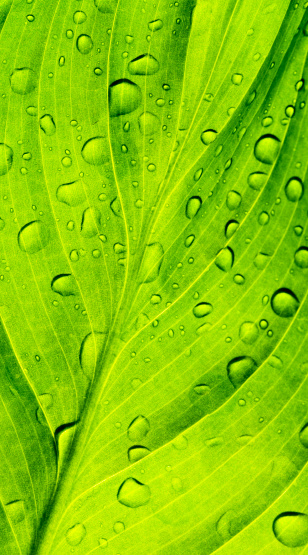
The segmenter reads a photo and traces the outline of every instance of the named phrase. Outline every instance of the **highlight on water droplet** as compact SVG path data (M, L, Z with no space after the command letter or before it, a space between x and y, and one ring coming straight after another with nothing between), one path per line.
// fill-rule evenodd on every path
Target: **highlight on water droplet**
M234 263L234 254L233 250L229 247L225 247L218 252L215 261L215 265L220 269L225 272L229 271L232 267Z
M43 130L46 135L50 136L55 134L56 130L56 126L53 118L50 114L46 114L40 118L40 128Z
M192 196L188 201L186 205L186 216L188 219L192 219L196 216L200 209L202 205L202 201L201 197L197 196Z
M227 373L230 381L235 388L239 387L254 373L257 368L257 365L254 359L249 356L241 356L233 359L228 363L227 368Z
M152 75L158 72L159 68L159 63L157 59L153 56L149 54L144 54L135 58L129 62L128 66L128 70L131 75Z
M151 491L148 485L146 485L131 477L125 480L121 485L118 491L117 496L118 501L122 504L128 507L132 508L136 508L144 505L148 503L150 499L151 495Z
M272 296L271 301L271 306L274 312L279 316L285 318L293 317L298 309L299 305L299 301L295 294L289 289L285 288L281 288L276 291Z
M12 91L18 94L23 95L28 94L33 91L36 85L36 80L34 71L28 67L18 68L14 69L10 76L10 83Z
M66 535L66 540L69 545L74 546L79 545L82 541L84 538L86 534L86 529L84 525L80 523L76 524L67 530Z
M261 136L256 142L254 149L254 154L257 160L265 164L272 165L275 161L278 155L280 148L280 140L274 135L269 134Z
M286 546L294 548L304 546L308 543L308 515L303 513L289 511L280 514L273 520L273 532L277 540Z
M82 148L81 153L82 157L88 164L93 165L102 165L107 160L106 155L106 140L103 136L99 136L88 139L85 143Z
M13 162L13 150L9 146L4 143L0 143L0 176L5 175L11 169Z
M207 146L212 143L216 139L217 135L217 131L216 131L212 129L208 129L204 131L203 131L201 135L201 140L203 144Z
M43 249L48 244L49 240L49 231L46 225L42 221L38 220L35 220L28 223L21 228L18 234L18 244L21 250L30 254L33 254Z
M288 180L288 181L285 187L285 193L288 200L292 202L296 202L300 200L302 197L304 193L304 186L301 179L297 177L293 177Z
M140 104L142 99L142 95L140 87L138 85L127 79L121 79L113 82L109 87L109 108L110 116L114 117L130 113L137 109Z

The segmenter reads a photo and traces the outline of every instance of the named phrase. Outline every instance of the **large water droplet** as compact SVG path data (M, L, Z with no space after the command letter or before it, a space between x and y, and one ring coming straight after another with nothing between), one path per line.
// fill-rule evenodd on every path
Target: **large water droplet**
M10 520L14 525L18 524L24 520L25 518L25 512L24 501L18 499L5 504L5 511Z
M220 517L216 524L216 528L217 532L224 542L226 542L237 532L234 528L234 522L236 517L236 513L232 510L228 510Z
M114 117L130 113L137 109L140 104L142 99L142 95L140 87L138 85L127 79L121 79L112 83L109 87L109 107L110 115Z
M153 134L158 130L160 126L160 122L158 117L152 113L146 111L141 114L138 119L139 129L142 134L147 135L151 135Z
M148 27L150 31L154 32L160 30L163 26L163 21L159 19L155 20L154 20L148 23Z
M139 415L132 421L127 430L127 434L130 440L134 442L140 442L148 433L150 429L150 424L147 418L141 415Z
M0 176L5 175L11 168L13 161L13 151L9 146L4 143L0 143Z
M239 334L240 339L246 344L252 344L257 340L259 333L258 327L255 323L247 321L243 323L240 327Z
M200 302L202 303L198 303L193 309L193 313L196 318L202 318L206 316L212 312L213 311L213 307L210 303L204 302Z
M81 151L82 156L84 160L88 163L92 165L102 165L106 160L106 138L99 136L88 139L84 144Z
M24 95L29 93L34 90L36 84L35 79L35 74L32 69L27 67L20 68L14 69L10 77L10 83L12 91L18 94Z
M273 522L273 531L275 536L282 544L293 548L303 546L308 543L308 515L296 512L284 512L276 517Z
M264 135L258 139L255 145L254 150L254 154L257 160L261 162L266 164L270 164L270 165L274 163L278 155L280 148L280 140L276 136L268 134L269 135Z
M88 334L82 341L79 356L80 364L83 371L86 376L90 379L92 379L96 369L96 365L100 358L101 354L102 354L106 339L106 334L104 333L95 331Z
M299 433L299 439L304 448L308 448L308 423L302 427L302 428Z
M66 540L69 545L74 546L79 545L82 541L86 534L86 529L84 525L79 523L76 524L67 530L66 535Z
M72 274L59 274L52 279L51 285L51 289L62 296L69 296L77 294L78 290L75 278Z
M255 371L257 367L256 361L249 356L241 356L233 359L229 362L227 366L227 370L228 376L232 384L235 388L240 387Z
M218 253L215 262L216 266L220 269L226 272L230 270L232 268L234 261L234 254L233 250L229 247L228 247L221 249Z
M265 183L268 175L263 172L254 172L249 175L247 181L249 186L253 189L258 191L262 188Z
M140 460L145 457L150 453L149 449L143 446L139 445L136 445L128 449L128 458L131 463L134 463Z
M232 190L228 192L226 200L226 204L228 209L232 211L237 209L240 205L242 200L242 197L240 193L236 191Z
M217 131L216 131L212 129L208 129L208 130L203 131L201 135L201 140L203 143L203 144L207 146L215 140L217 136Z
M93 42L90 36L86 34L81 34L77 39L76 46L80 53L84 55L88 54L92 49L93 47Z
M294 178L289 179L285 187L285 193L288 200L292 202L296 202L301 199L304 193L304 187L302 182L300 178L296 177L292 177Z
M228 221L225 227L225 235L228 239L232 237L237 230L239 226L239 222L235 220L232 220Z
M113 13L114 9L115 9L114 2L113 0L94 0L94 3L95 5L101 13Z
M303 269L308 268L308 248L303 246L304 247L300 247L295 253L294 258L295 263L298 267Z
M144 505L148 503L151 496L151 492L149 486L146 485L133 478L127 478L121 485L118 491L117 496L118 501L122 504L128 507L132 508L136 508Z
M128 65L128 69L131 75L152 75L156 73L159 69L159 63L155 57L149 54L143 54L130 61Z
M122 216L122 210L120 201L117 196L110 202L110 207L112 211L115 216L120 217Z
M81 225L81 232L84 237L89 238L96 236L99 232L100 225L101 221L101 214L99 210L95 207L88 207L83 213Z
M286 288L281 288L274 293L271 299L271 305L273 310L278 316L286 318L294 316L299 306L299 301L294 293L290 290Z
M18 234L18 243L21 250L30 254L36 253L44 248L48 244L49 240L49 232L47 226L43 222L39 220L34 221L30 222L21 228Z
M50 136L56 133L56 126L52 116L50 114L46 114L40 118L40 127L44 132L46 135Z
M65 184L60 185L57 190L56 195L58 201L66 204L72 207L77 206L82 203L86 200L86 195L83 183L80 179L73 182Z
M87 16L85 12L77 10L74 14L73 19L74 23L77 24L81 24L85 22L87 18Z
M255 257L253 262L256 268L260 270L263 270L269 261L270 260L270 256L269 255L265 253L259 252Z
M202 199L198 196L194 196L189 199L186 205L186 217L190 219L194 218L196 216L200 209L202 204Z
M140 270L140 281L144 283L148 283L152 282L158 278L162 263L163 262L164 250L161 244L157 242L147 245L145 251Z

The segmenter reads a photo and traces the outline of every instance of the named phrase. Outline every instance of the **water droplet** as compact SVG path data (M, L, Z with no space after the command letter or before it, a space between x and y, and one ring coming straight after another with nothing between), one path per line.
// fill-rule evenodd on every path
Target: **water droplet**
M143 112L139 117L138 119L139 129L141 133L148 136L148 135L152 135L158 130L160 126L160 122L158 117L152 113L150 112Z
M253 189L258 191L262 188L265 183L268 175L263 172L254 172L249 175L247 181L249 186Z
M99 232L101 221L101 214L99 210L95 207L88 207L83 213L81 225L81 233L84 237L89 238L96 236Z
M202 303L198 303L193 309L193 313L196 318L202 318L210 314L213 310L213 306L209 303L205 302L200 302Z
M110 203L110 207L114 215L120 218L122 213L121 204L119 200L118 197L115 197Z
M303 231L303 227L301 226L296 226L295 225L294 230L295 235L300 236L302 235Z
M256 361L249 356L241 356L233 359L229 362L227 366L227 370L228 376L232 384L235 388L240 387L255 371L257 367Z
M233 278L234 283L236 283L238 285L243 285L245 282L245 277L243 275L239 274L235 274Z
M286 107L285 112L286 116L290 118L292 118L294 116L295 112L295 107L292 105L290 105Z
M163 21L160 19L156 19L158 20L154 20L148 23L148 27L150 31L154 32L160 30L163 26Z
M203 173L203 168L201 168L197 170L194 175L194 181L199 181Z
M285 193L288 200L292 202L296 202L301 199L304 193L304 187L302 182L300 178L296 177L292 177L294 178L289 179L285 187Z
M4 229L5 225L5 221L1 218L0 219L0 231L2 231Z
M9 518L12 523L16 525L17 524L21 523L25 518L25 512L24 501L22 500L15 500L5 504L5 511Z
M0 176L4 175L11 169L13 161L13 151L9 146L4 143L0 143Z
M80 179L73 182L65 184L60 185L57 190L56 195L58 201L66 204L72 207L77 206L82 203L86 200L86 195L83 183Z
M157 242L147 245L145 251L140 270L140 281L143 283L148 283L152 282L158 278L163 260L164 250L161 244Z
M79 545L82 541L84 538L86 534L86 529L84 525L82 524L78 523L67 530L66 535L66 540L69 545L74 546Z
M135 58L129 62L128 66L128 70L131 75L152 75L156 73L159 69L159 63L155 57L149 54L144 54Z
M186 437L182 435L179 435L173 440L172 445L178 450L184 450L186 449L188 445L188 441Z
M269 215L266 211L262 211L259 215L258 217L258 221L259 225L264 226L268 224L270 219Z
M72 274L59 274L53 278L51 284L51 288L54 292L59 294L62 296L67 296L76 295L78 292L76 281Z
M303 269L308 268L308 248L306 247L301 247L295 252L294 259L295 263L298 267Z
M304 448L308 448L308 423L302 427L302 428L299 433L299 439Z
M227 195L226 202L227 208L231 211L236 210L241 204L242 198L241 194L236 191L232 190L230 191L229 191Z
M259 138L256 143L254 149L254 154L257 160L263 163L270 165L274 163L278 155L280 148L280 140L276 136L268 134L269 135L264 135Z
M95 5L101 13L113 13L114 9L113 1L111 0L94 0L94 3Z
M201 135L201 140L203 143L203 144L207 146L215 140L217 136L217 131L216 131L212 129L208 129L208 130L203 131Z
M106 338L106 334L100 332L94 331L85 336L81 344L79 356L80 365L84 373L89 379L93 378L96 368L97 362L99 362L103 349L105 345Z
M34 106L28 106L26 109L27 114L31 116L36 116L37 114L37 108Z
M162 300L162 297L161 296L157 294L154 294L152 295L150 300L151 304L155 305L159 304Z
M132 508L136 508L144 505L148 503L151 496L151 492L150 487L146 485L133 478L127 478L121 485L118 491L117 496L118 501L122 504L128 507Z
M204 384L198 384L194 387L194 391L198 396L202 396L209 393L210 392L210 388L208 385Z
M114 82L109 86L109 110L112 117L118 116L130 113L137 109L141 102L142 96L141 90L139 86L131 81L127 79L121 79Z
M228 239L232 237L237 230L239 226L239 222L235 220L232 220L228 221L225 227L225 235Z
M267 254L260 252L255 257L253 262L256 268L260 270L263 270L270 259L270 256Z
M56 130L56 126L53 118L50 114L46 114L40 118L40 127L44 132L46 135L50 136L55 134Z
M298 547L306 545L308 542L308 515L296 512L285 512L278 515L273 522L273 532L277 540L288 547Z
M227 272L228 271L232 268L234 261L234 254L233 250L229 247L228 247L221 249L217 254L215 261L216 266L223 271Z
M194 235L190 235L187 237L186 238L184 242L185 247L189 248L193 243L195 239L195 236Z
M74 32L70 29L69 28L66 32L66 36L70 41L74 36Z
M286 318L294 316L299 306L299 301L294 293L290 290L286 288L281 288L274 293L271 299L271 305L273 310L278 316Z
M271 126L273 122L273 118L269 116L262 118L262 125L263 127L267 127Z
M44 223L39 220L35 220L23 226L20 230L18 234L18 243L21 250L30 254L36 253L41 250L48 244L49 240L49 233L48 229Z
M139 445L136 445L128 449L128 458L131 463L134 463L142 459L147 456L150 452L151 451L147 448L143 446Z
M88 54L92 49L93 47L93 42L90 36L85 34L81 34L77 39L76 46L80 53L84 55Z
M186 216L189 220L195 217L199 211L201 207L202 203L202 199L198 196L194 196L189 199L186 205Z
M36 85L35 78L35 74L32 69L27 67L20 68L14 69L10 76L10 83L12 91L18 94L23 95L27 94L33 91Z
M224 542L227 542L236 532L236 530L234 526L234 522L236 517L236 513L232 510L228 510L220 517L216 524L216 528L217 532Z
M116 521L113 527L114 532L117 534L121 533L125 530L125 526L123 522L119 521Z
M245 321L240 327L239 332L239 336L242 341L246 344L252 344L258 339L259 331L257 325L254 323L249 321Z
M92 165L102 165L106 160L106 141L104 137L98 136L89 139L85 142L81 150L81 154L84 160L88 163Z
M243 75L238 73L234 73L231 78L232 83L237 86L238 86L242 83L243 79Z
M147 418L141 415L139 415L132 421L127 430L127 434L129 439L133 442L139 442L144 439L144 438L148 433L150 429L150 424Z
M66 167L66 168L71 166L72 164L72 159L68 156L66 156L62 158L61 162L64 167Z
M75 24L81 24L85 22L87 18L87 15L82 11L77 11L74 13L73 20Z
M73 262L77 262L79 259L79 254L77 250L75 249L73 249L70 253L70 260Z

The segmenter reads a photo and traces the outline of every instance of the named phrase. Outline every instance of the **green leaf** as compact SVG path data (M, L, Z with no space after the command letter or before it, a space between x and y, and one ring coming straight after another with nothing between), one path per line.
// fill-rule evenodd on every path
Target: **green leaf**
M155 3L127 0L44 1L5 0L0 3L1 99L0 174L1 197L0 346L2 421L0 500L1 553L29 555L90 554L105 548L106 553L277 554L306 552L308 541L307 473L308 435L307 396L307 306L308 238L307 223L307 1L180 0Z

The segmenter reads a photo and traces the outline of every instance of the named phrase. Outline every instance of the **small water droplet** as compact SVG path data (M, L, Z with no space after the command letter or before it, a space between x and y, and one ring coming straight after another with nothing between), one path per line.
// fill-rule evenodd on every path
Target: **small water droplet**
M242 197L241 194L236 191L232 190L230 191L229 191L227 195L226 202L227 208L231 211L236 210L240 206L242 201Z
M140 281L143 283L148 283L152 282L158 278L163 260L164 255L164 251L163 246L158 242L147 245L145 251L140 270Z
M59 274L52 279L51 284L51 289L62 296L69 296L77 294L78 290L75 278L72 274Z
M307 422L301 429L299 433L299 439L304 448L308 448L308 423Z
M143 446L139 445L136 445L128 449L128 458L131 463L134 463L142 459L147 456L150 452L151 451L147 448Z
M66 204L73 207L77 206L82 203L86 200L86 194L83 183L80 179L73 182L60 185L57 190L56 195L58 201Z
M199 211L201 207L202 203L202 199L198 196L194 196L189 199L186 205L186 216L189 220L195 217Z
M76 45L79 52L84 55L88 54L92 49L93 47L93 43L92 39L89 35L85 34L82 34L77 38Z
M128 507L132 508L136 508L144 505L148 503L151 496L151 492L150 487L146 485L133 478L127 478L121 485L118 491L117 496L118 501L122 504Z
M128 66L128 70L131 75L152 75L156 73L159 69L159 63L155 57L149 54L144 54L135 58L129 62Z
M216 139L217 135L217 131L216 131L212 129L208 129L208 130L203 131L201 135L201 140L203 143L203 144L207 146L212 143Z
M66 535L66 540L69 545L75 546L80 544L84 538L86 534L86 529L84 525L79 523L76 524L67 530Z
M198 303L193 309L193 313L196 318L202 318L210 314L213 310L213 306L209 303L205 302L200 302L202 303Z
M82 217L81 228L81 233L84 237L89 238L96 236L99 232L101 221L101 214L99 210L95 207L88 207L83 213Z
M36 85L35 74L32 69L27 67L19 68L14 69L10 76L10 83L12 91L18 94L23 95L28 94L33 91Z
M127 79L121 79L114 82L109 86L109 110L112 117L118 116L130 113L137 109L141 102L142 96L140 87L138 85Z
M300 200L302 197L304 193L304 187L302 182L300 178L296 177L292 177L287 183L285 187L285 193L288 200L292 202L296 202Z
M84 374L90 379L92 379L96 369L96 366L99 361L105 345L106 339L106 334L102 333L103 332L94 331L85 336L81 344L79 356L80 365Z
M304 247L300 247L295 253L294 258L295 263L298 267L303 269L308 268L308 248L303 246Z
M155 32L159 30L163 27L163 22L161 19L157 19L148 23L148 27L150 31Z
M299 306L299 301L294 293L289 289L285 288L281 288L274 293L271 299L271 306L273 310L278 316L286 318L294 316Z
M242 83L243 79L243 75L239 73L234 73L232 76L231 80L234 85L238 86Z
M87 15L84 13L86 12L80 11L79 10L74 13L73 20L75 24L81 24L85 22L87 18Z
M252 344L258 339L259 331L257 326L254 322L247 321L240 325L239 335L240 339L246 344Z
M23 226L20 230L18 234L18 243L21 250L30 254L35 253L43 249L48 244L49 240L49 233L48 229L44 223L39 220L35 220Z
M146 111L141 114L138 119L139 129L141 133L147 136L152 135L156 132L157 132L160 126L160 122L158 117L154 114Z
M149 420L145 417L141 415L139 415L131 422L127 430L127 434L129 439L133 442L139 442L144 439L144 438L148 433L150 429L150 425Z
M253 189L258 191L262 188L265 183L268 175L263 172L252 172L248 177L247 181L249 186Z
M0 143L0 176L5 175L11 169L13 162L13 151L9 146L4 143Z
M257 365L254 359L249 356L241 356L233 359L229 362L227 366L227 370L228 376L232 384L235 388L239 387L256 371Z
M269 135L264 135L259 138L256 143L254 149L254 154L257 160L263 163L270 165L274 163L278 155L280 148L280 140L276 136L268 134Z
M234 262L234 254L233 250L229 247L228 247L221 249L217 254L215 261L216 266L220 269L225 272L229 271L232 267Z
M232 220L228 221L225 227L225 235L228 239L232 237L237 230L239 226L239 222L235 220Z
M51 136L55 134L56 130L56 126L53 118L50 114L46 114L40 118L40 127L44 132L46 135Z

